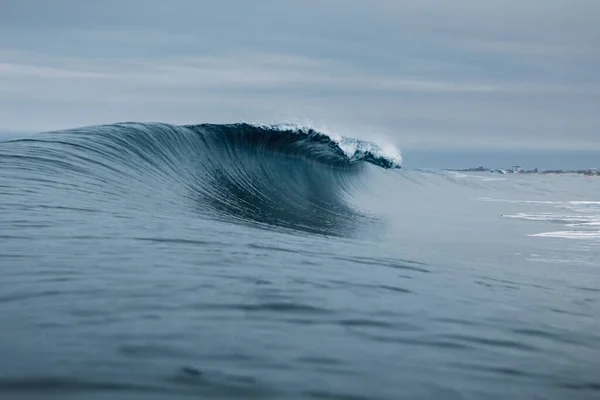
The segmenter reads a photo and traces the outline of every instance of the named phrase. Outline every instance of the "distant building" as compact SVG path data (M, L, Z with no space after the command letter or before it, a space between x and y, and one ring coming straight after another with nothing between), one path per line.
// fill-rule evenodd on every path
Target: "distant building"
M514 166L513 167L512 172L515 173L520 173L521 171L521 167L516 165Z

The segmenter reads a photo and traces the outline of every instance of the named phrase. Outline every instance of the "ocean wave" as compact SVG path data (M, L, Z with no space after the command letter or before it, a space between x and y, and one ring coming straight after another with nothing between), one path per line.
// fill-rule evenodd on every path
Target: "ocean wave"
M362 172L368 164L385 169L401 169L401 154L393 148L386 149L372 142L330 135L311 128L287 125L209 124L179 126L157 123L121 123L42 133L27 138L0 142L0 178L12 179L31 182L32 190L40 191L47 204L59 190L72 201L79 199L81 204L75 204L72 208L83 207L93 199L96 206L110 204L111 209L124 207L141 212L159 213L169 207L169 211L198 213L218 219L332 235L348 235L354 227L378 220L371 212L355 207L352 202ZM152 207L142 205L154 200Z

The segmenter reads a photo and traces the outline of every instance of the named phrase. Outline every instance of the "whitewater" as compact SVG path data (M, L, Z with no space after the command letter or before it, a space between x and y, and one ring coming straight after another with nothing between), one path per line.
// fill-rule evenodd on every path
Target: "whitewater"
M410 156L389 145L294 125L212 124L185 125L130 122L40 133L0 142L0 398L123 399L271 398L362 399L600 399L600 279L600 178L576 175L494 174L410 169Z

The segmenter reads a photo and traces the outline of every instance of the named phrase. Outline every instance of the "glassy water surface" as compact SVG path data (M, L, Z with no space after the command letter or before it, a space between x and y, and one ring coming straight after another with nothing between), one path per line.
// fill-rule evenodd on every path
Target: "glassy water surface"
M43 134L0 144L0 398L126 399L249 398L392 399L405 398L476 399L583 399L600 398L600 246L600 179L584 176L468 174L400 169L400 154L372 143L338 138L301 128L203 125L184 127L155 124L125 124Z

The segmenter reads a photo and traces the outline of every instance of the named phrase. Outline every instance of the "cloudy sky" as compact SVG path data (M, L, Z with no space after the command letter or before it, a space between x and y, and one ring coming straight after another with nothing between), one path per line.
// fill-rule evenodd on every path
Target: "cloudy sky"
M105 0L99 1L63 0L0 0L0 131L31 132L122 121L157 121L181 124L207 122L299 122L358 137L386 136L401 147L450 149L455 148L600 149L600 1L596 0L252 0L201 1L197 0Z

